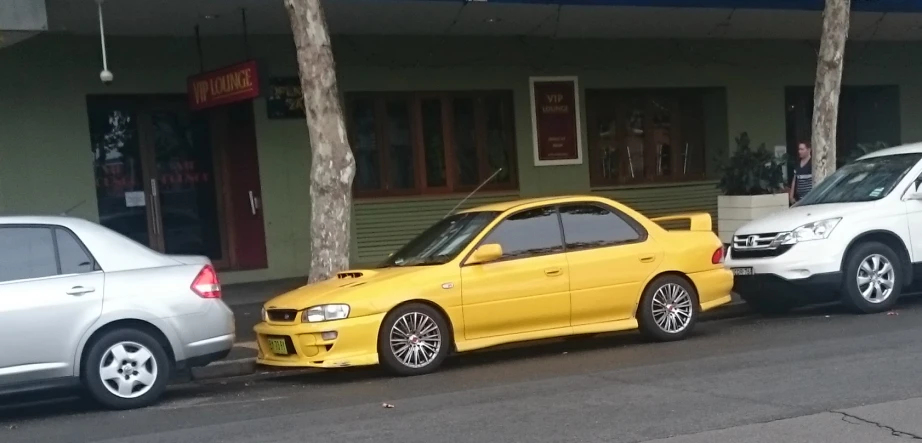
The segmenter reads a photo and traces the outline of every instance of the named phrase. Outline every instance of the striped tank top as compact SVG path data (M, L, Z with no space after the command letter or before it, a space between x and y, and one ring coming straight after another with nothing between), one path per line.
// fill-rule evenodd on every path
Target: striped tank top
M813 184L812 169L812 159L802 166L799 161L795 166L794 171L795 188L794 191L794 196L795 200L799 200L805 196L812 188Z

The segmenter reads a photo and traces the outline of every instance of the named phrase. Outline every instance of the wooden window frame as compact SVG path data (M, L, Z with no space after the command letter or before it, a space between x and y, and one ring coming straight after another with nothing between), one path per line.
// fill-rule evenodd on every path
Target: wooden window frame
M356 100L371 100L374 104L374 119L376 152L379 159L379 177L380 187L376 189L359 189L353 182L353 193L358 198L394 197L429 195L445 195L471 192L493 173L488 160L488 123L486 99L497 98L505 105L502 111L502 123L508 134L504 147L509 160L509 181L505 183L489 182L480 189L486 191L518 190L517 159L512 91L493 90L489 91L425 91L403 92L350 92L345 94L345 105L347 132L351 145L356 140L355 128L350 119ZM390 142L388 131L387 105L388 101L403 101L407 102L413 158L414 188L391 189ZM461 185L457 166L453 100L460 99L472 99L474 110L475 141L478 161L478 183L474 185ZM427 179L422 114L423 100L440 100L444 160L446 173L444 186L428 186Z
M640 184L680 183L707 179L706 160L705 125L703 119L704 106L703 99L705 91L700 88L664 88L660 89L599 89L586 91L586 98L590 172L590 186L596 188ZM643 173L632 178L628 166L628 153L622 149L617 149L618 172L615 178L604 178L601 151L601 142L597 129L602 118L614 119L616 123L614 140L620 147L626 143L625 129L631 104L639 100L644 104L644 132ZM674 145L681 149L687 143L700 146L699 150L688 157L700 165L699 170L688 174L677 174L682 166L681 155L670 155L670 175L656 176L657 157L655 149L646 149L653 146L652 98L667 103L673 117L671 138L678 141Z

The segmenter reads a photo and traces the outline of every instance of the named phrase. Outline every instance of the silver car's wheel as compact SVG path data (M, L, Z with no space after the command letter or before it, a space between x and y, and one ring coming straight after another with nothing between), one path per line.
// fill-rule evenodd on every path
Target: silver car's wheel
M158 364L150 350L138 343L125 341L117 343L106 350L99 364L99 376L104 385L111 394L126 399L133 399L143 396L154 386L158 376Z
M156 331L151 329L115 328L94 336L89 343L89 349L83 360L81 377L85 386L93 398L105 406L114 409L132 409L151 405L163 394L170 379L173 361L162 343L155 338Z
M652 304L651 310L655 322L658 327L665 332L671 334L675 334L681 332L689 326L693 313L693 305L688 291L678 284L670 282L659 287L655 292L651 300Z
M439 326L433 318L421 312L409 312L398 318L391 328L389 336L391 352L401 364L413 369L422 368L429 365L439 356L442 346L442 332Z
M856 280L860 294L868 303L878 304L884 302L892 295L896 281L896 272L891 262L884 256L880 254L873 254L863 259L857 270L856 276Z

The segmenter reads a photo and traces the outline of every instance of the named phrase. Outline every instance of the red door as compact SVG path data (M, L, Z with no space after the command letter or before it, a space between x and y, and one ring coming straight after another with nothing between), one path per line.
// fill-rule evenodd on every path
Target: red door
M234 269L260 269L267 268L268 264L258 159L253 108L251 101L217 108L213 111L217 126L223 126L224 141L224 197L227 205L229 244Z

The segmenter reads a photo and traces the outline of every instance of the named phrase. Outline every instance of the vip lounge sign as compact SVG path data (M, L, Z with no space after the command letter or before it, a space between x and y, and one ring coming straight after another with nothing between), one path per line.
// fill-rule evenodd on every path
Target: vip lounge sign
M188 77L188 86L189 106L191 110L200 110L255 98L260 95L260 87L257 61L252 60Z
M536 166L573 165L582 164L582 145L580 137L580 107L577 77L531 77L530 88L534 145L534 160Z

